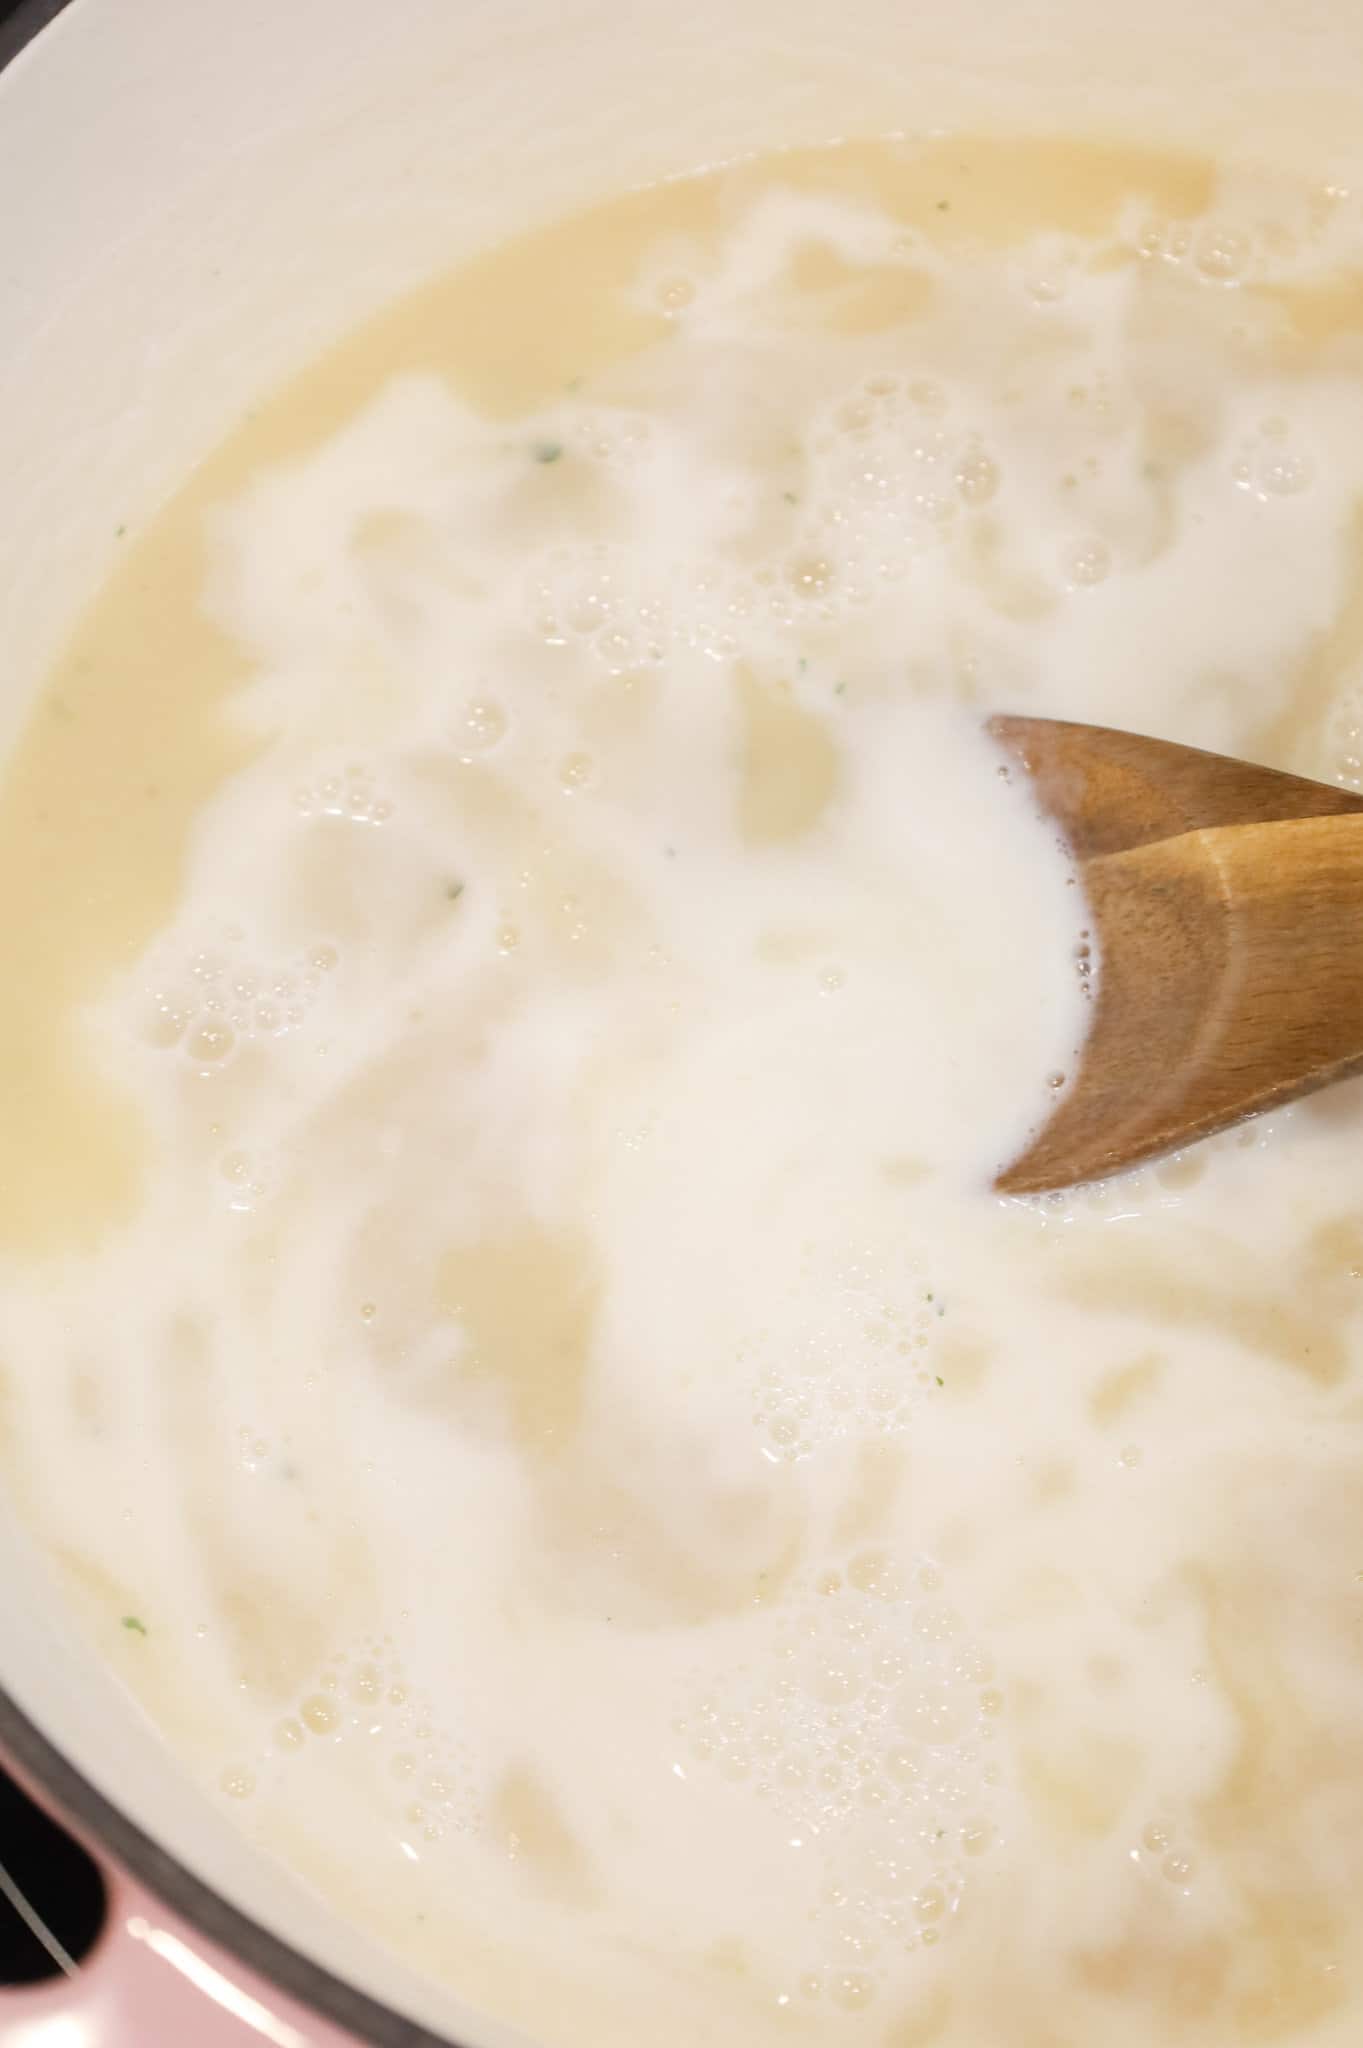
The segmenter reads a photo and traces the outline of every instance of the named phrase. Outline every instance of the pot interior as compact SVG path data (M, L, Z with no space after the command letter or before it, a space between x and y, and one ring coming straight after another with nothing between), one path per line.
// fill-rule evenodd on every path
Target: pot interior
M1363 10L1312 0L1284 12L1237 0L1130 7L1107 0L1063 0L1041 13L1014 0L927 0L909 12L892 0L696 0L693 6L525 0L490 10L435 0L202 0L76 1L0 78L0 190L28 195L0 221L0 361L1 566L6 594L6 732L12 732L79 606L113 561L118 526L145 518L258 397L387 300L497 238L614 191L763 148L855 135L934 130L1068 134L1214 148L1349 183L1363 168L1356 82L1363 74ZM0 1679L21 1710L95 1787L200 1879L301 1952L409 2016L475 2048L511 2037L400 1968L271 1865L187 1786L146 1721L70 1627L21 1529L0 1521L0 1570L9 1592Z

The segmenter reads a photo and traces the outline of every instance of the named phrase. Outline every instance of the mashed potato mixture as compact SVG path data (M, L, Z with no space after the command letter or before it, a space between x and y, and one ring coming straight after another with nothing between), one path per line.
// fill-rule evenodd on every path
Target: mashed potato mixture
M1363 198L1195 160L1071 145L943 140L796 153L638 193L504 248L392 310L259 410L145 531L118 531L119 564L40 698L0 791L2 1470L81 1620L205 1792L354 1923L542 2047L1355 2048L1363 2034L1363 1096L1345 1088L1119 1182L1040 1202L1003 1201L990 1185L1073 1073L1100 963L1064 846L982 728L999 709L1116 723L1348 784L1363 780Z

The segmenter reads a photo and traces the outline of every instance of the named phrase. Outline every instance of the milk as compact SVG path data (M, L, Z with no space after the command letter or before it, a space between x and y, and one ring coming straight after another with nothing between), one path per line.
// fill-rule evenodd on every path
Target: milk
M1058 831L984 730L995 709L1104 720L1355 779L1359 333L1321 295L1363 255L1359 206L1165 161L946 143L834 150L637 196L431 290L281 399L165 514L87 624L13 768L1 832L61 798L36 941L3 1029L36 1101L32 1203L5 1211L7 1469L80 1614L205 1792L368 1931L542 2043L840 2041L1340 2044L1356 2038L1358 1493L1356 1094L1345 1089L1099 1190L1019 1204L991 1187L1074 1075L1101 959Z

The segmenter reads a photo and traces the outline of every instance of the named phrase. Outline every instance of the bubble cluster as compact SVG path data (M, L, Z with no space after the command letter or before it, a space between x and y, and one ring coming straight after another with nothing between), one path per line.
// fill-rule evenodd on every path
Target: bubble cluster
M906 1564L882 1550L866 1548L806 1578L773 1616L764 1652L746 1692L704 1693L676 1725L690 1769L700 1767L769 1806L787 1830L791 1847L818 1855L822 1885L803 1970L792 1990L855 2007L872 1999L882 1975L909 1951L935 1946L961 1906L971 1868L998 1839L991 1798L1000 1775L990 1756L1001 1707L990 1655L947 1597L944 1571L929 1559Z
M278 1173L276 1161L267 1154L234 1146L225 1152L220 1159L218 1171L227 1206L238 1213L247 1214L254 1212L276 1189Z
M754 1420L764 1456L771 1462L794 1463L832 1442L902 1432L920 1398L942 1382L929 1368L930 1345L947 1307L936 1290L886 1272L885 1262L868 1251L845 1256L830 1273L812 1250L803 1251L797 1271L809 1290L808 1311L800 1317L798 1337L772 1358L770 1346L758 1339L750 1351L763 1361L753 1387Z
M1076 975L1082 993L1086 999L1091 999L1094 987L1095 965L1094 946L1090 930L1084 929L1080 933L1074 949L1074 959Z
M263 960L238 926L228 926L205 942L183 946L169 939L152 969L153 981L143 998L142 1035L148 1046L179 1055L192 1067L207 1071L226 1063L243 1043L281 1038L303 1025L339 961L336 948L320 940L282 963Z
M469 764L494 750L505 737L510 722L503 706L489 695L481 694L463 705L452 723L451 735L457 756L464 764Z
M639 667L663 662L670 650L672 629L671 608L662 589L652 589L625 551L603 542L584 547L552 549L537 562L527 593L532 632L548 646L582 646L608 675L619 675Z
M954 397L938 382L881 374L840 395L815 416L807 442L810 468L806 557L823 563L819 586L807 593L820 599L823 615L868 602L877 589L904 576L916 558L945 544L962 514L990 502L1001 487L1002 468L982 433L969 422L957 419Z
M1146 1824L1141 1833L1138 1849L1133 1853L1142 1866L1157 1873L1166 1883L1185 1896L1190 1895L1196 1875L1196 1860L1174 1821L1161 1817Z
M392 817L392 800L378 788L373 771L361 763L350 763L342 771L328 773L298 787L295 792L295 806L304 818L331 817L346 819L354 823L376 825L385 823Z
M1193 263L1199 277L1209 283L1226 286L1239 284L1249 269L1253 254L1253 241L1246 231L1228 223L1209 222L1196 234L1193 245Z
M1069 545L1062 553L1061 572L1064 581L1071 590L1094 587L1107 579L1112 567L1111 553L1105 542L1095 537L1087 537Z
M1324 738L1325 763L1323 772L1345 788L1363 792L1363 691L1351 690L1341 695L1332 705Z
M606 675L624 676L690 653L718 661L779 655L795 636L864 609L891 591L918 557L945 544L962 519L992 502L1003 485L1002 467L980 431L953 418L953 398L932 380L883 375L867 378L819 410L798 445L803 488L782 493L784 537L743 567L729 547L699 534L689 549L670 542L666 568L644 550L607 540L549 547L532 562L523 605L530 632L546 647L580 647ZM734 503L715 513L721 526L745 513L745 492L735 486ZM614 432L637 447L628 418Z
M252 1474L262 1471L270 1458L271 1448L269 1441L248 1425L242 1425L238 1431L239 1459L243 1469Z
M575 444L589 461L607 471L633 471L651 453L655 440L654 422L647 414L618 409L599 409L585 415L581 437ZM680 283L673 283L674 302L669 309L673 318L689 301L676 296Z
M432 1704L412 1688L390 1636L368 1638L352 1652L337 1652L274 1726L258 1767L286 1765L320 1743L339 1747L370 1769L400 1849L411 1860L451 1835L469 1833L480 1825L481 1813L468 1751L439 1727Z
M971 507L987 504L995 495L999 487L1000 473L996 461L979 444L972 444L965 449L957 463L955 477L956 486L964 502Z
M539 559L527 594L531 630L546 646L581 646L607 675L617 676L659 665L681 651L728 662L762 644L763 628L788 623L795 609L793 588L772 589L778 579L771 571L745 575L719 557L701 555L678 565L673 574L652 576L633 551L603 542L581 547L553 549ZM791 571L798 589L798 567Z
M1082 248L1057 234L1038 238L1022 255L1018 273L1022 292L1032 305L1043 310L1059 303L1068 295L1075 268L1082 259Z
M1193 220L1177 219L1170 221L1148 220L1136 234L1136 249L1142 257L1172 266L1186 266L1190 274L1206 284L1225 287L1239 285L1250 271L1255 258L1255 239L1249 230L1229 219Z
M696 285L693 279L681 273L676 273L659 281L654 292L654 298L659 310L668 318L675 318L695 301Z
M1276 416L1261 421L1256 430L1244 439L1232 463L1232 478L1238 488L1265 503L1302 494L1309 489L1314 479L1315 467L1310 453L1302 445L1289 420Z

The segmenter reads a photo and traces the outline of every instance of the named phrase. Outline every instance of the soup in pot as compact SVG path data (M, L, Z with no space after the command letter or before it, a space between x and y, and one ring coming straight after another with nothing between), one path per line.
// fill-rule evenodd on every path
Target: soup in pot
M635 193L501 249L393 309L252 415L145 532L117 530L121 561L37 703L0 792L4 1474L81 1621L205 1793L356 1925L546 2048L865 2041L872 2048L1355 2048L1363 2028L1363 1096L1346 1087L1109 1185L1041 1201L1002 1200L991 1187L1073 1073L1101 964L1067 850L983 728L1002 709L1116 723L1353 785L1363 782L1363 199L1193 159L1081 145L946 139L790 154Z

